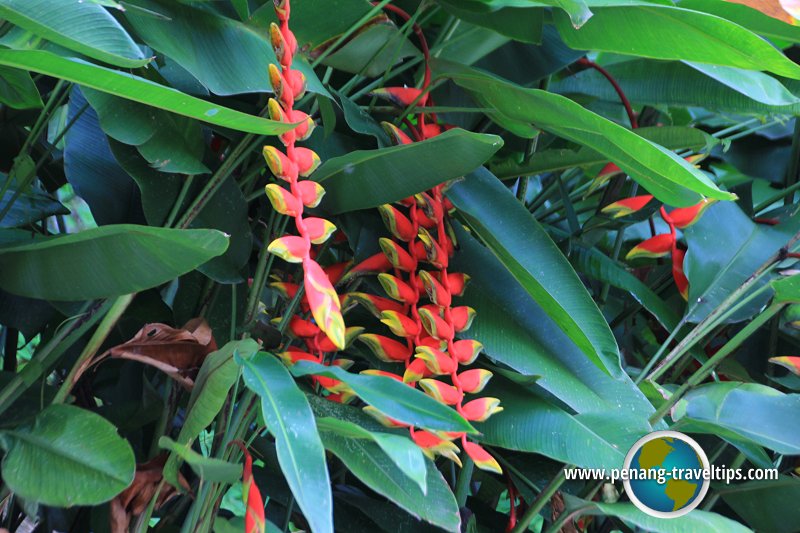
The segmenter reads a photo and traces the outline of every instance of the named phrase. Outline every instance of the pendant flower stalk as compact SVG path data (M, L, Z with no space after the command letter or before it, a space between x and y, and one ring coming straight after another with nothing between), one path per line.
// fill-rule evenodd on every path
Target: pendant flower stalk
M267 185L265 191L274 209L278 212L293 218L297 235L283 236L270 243L268 250L288 262L301 264L303 269L304 301L313 316L314 324L337 350L346 346L346 330L341 310L341 302L326 271L314 259L313 245L323 244L337 228L330 222L322 218L304 216L304 209L318 206L324 194L324 188L316 182L305 180L320 164L320 159L316 153L307 148L296 146L296 142L308 139L316 125L309 115L294 108L294 103L305 94L305 77L300 71L292 69L292 62L297 49L297 41L289 26L291 8L289 0L275 0L275 8L279 23L270 25L270 37L279 65L269 65L269 76L275 97L268 101L268 110L271 119L296 125L293 129L280 135L285 151L272 146L265 146L263 152L267 164L274 176L287 184L288 188L277 183ZM295 329L301 326L296 323Z

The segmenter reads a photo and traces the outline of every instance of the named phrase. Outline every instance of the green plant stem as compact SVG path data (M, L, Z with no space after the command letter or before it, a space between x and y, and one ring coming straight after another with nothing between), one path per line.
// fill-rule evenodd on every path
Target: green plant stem
M459 508L463 508L469 495L471 481L474 470L474 463L470 457L463 453L462 467L458 474L454 491L455 493L457 503Z
M769 207L774 203L779 200L797 191L800 187L800 181L784 189L760 203L754 207L754 213L757 214Z
M51 369L66 350L76 342L108 312L112 305L110 300L90 310L94 302L86 303L79 316L71 324L60 329L50 341L37 352L33 359L26 364L0 392L0 415L4 413L22 393Z
M194 179L194 175L187 175L184 180L181 189L165 222L163 227L172 227L179 213Z
M647 378L652 381L656 381L668 371L686 353L700 341L741 308L762 293L769 289L770 285L766 284L745 297L739 302L731 307L730 303L735 299L728 298L693 329L665 358ZM730 296L739 296L747 291L752 286L752 282L742 290L738 289ZM754 283L769 271L766 270L754 278Z
M53 404L63 403L67 398L73 386L82 373L87 367L111 331L135 297L135 293L118 297L114 302L77 359L54 398Z
M70 84L64 80L59 80L52 91L48 100L30 131L20 150L19 154L27 154L35 141L41 133L42 128L47 121L54 108L63 101L63 99L67 93L61 90Z
M800 171L800 121L795 120L792 140L792 144L790 160L790 164L785 177L784 184L785 190L798 183L798 171ZM784 197L784 205L789 205L793 203L794 199L794 191L793 191Z
M522 533L527 530L533 520L557 492L561 486L566 480L565 469L562 469L558 475L554 478L548 484L540 493L532 504L525 512L511 532L512 533Z
M269 239L274 222L277 216L276 212L272 210L269 221L263 233L263 244L259 254L256 270L248 297L245 318L243 324L247 329L253 321L257 312L260 296L266 282L268 261L270 257L274 257L267 250L267 243Z
M743 328L705 363L696 371L671 395L669 399L661 405L649 419L650 424L654 424L662 419L689 389L700 384L714 369L721 361L736 349L749 337L783 308L784 304L773 304Z

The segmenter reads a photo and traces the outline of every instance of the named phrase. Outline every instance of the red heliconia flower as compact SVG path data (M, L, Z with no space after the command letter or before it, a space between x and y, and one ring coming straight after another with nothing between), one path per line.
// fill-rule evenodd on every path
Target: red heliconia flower
M349 308L356 303L360 304L368 310L374 317L379 318L383 311L390 311L403 312L403 304L391 299L361 292L351 292L345 295L345 302L342 307Z
M672 271L675 284L684 300L688 300L689 281L684 272L683 265L686 252L680 248L675 248L672 253Z
M462 444L464 450L479 468L486 470L493 471L499 474L502 474L502 469L497 461L483 448L477 444L465 440Z
M706 209L716 201L712 199L704 199L693 206L685 208L677 208L672 210L668 215L675 227L679 229L684 229L695 223Z
M457 455L458 451L458 447L450 441L442 438L430 432L424 431L413 431L412 438L416 444L420 447L425 454L432 458L436 455L442 455L452 460L461 466L461 462Z
M421 97L422 90L420 89L405 87L387 87L373 90L369 95L385 99L398 106L407 107L416 101L417 106L424 106L427 100L427 94Z
M473 369L462 372L458 374L458 380L464 392L473 394L481 392L493 375L489 370L481 369Z
M629 215L638 211L645 207L654 197L651 195L643 195L624 199L610 204L604 207L601 211L606 214L612 215L613 218L617 218Z
M403 362L409 359L411 355L411 350L408 345L394 340L387 337L375 334L363 334L358 337L358 340L364 343L376 357L386 362Z
M447 405L454 405L458 403L463 399L464 395L458 388L435 379L425 378L427 379L422 379L418 382L421 388L429 395L441 402Z
M254 481L252 473L252 458L245 445L241 441L235 440L230 443L240 448L244 456L244 462L242 480L242 490L243 500L246 508L245 521L245 533L263 533L266 527L266 523L264 505L263 499L257 486Z
M482 422L489 418L491 415L503 410L503 408L499 406L500 400L496 398L488 397L483 397L471 401L463 406L463 414L467 420Z
M636 258L656 258L665 256L671 252L675 237L671 234L661 234L650 238L640 243L630 250L626 256L626 260L630 260Z
M800 376L800 357L792 356L784 356L780 357L774 357L769 359L769 362L782 366L786 368L793 373Z

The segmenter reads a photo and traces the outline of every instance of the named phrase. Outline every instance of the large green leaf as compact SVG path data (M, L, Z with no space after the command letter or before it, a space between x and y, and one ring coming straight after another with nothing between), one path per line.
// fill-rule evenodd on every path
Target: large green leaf
M134 454L129 444L118 435L115 427L99 415L73 406L57 404L48 407L40 412L31 426L0 432L0 445L7 451L2 463L2 478L10 490L26 500L50 506L65 507L80 505L95 505L108 501L130 485L133 480L135 469Z
M573 415L516 384L496 375L483 394L500 398L503 411L491 417L485 422L477 425L482 434L479 438L480 442L509 449L540 454L565 463L587 468L621 468L627 450L651 429L640 426L631 426L625 417L611 411L604 413L602 417L589 415Z
M687 206L698 202L698 194L717 199L731 199L736 197L720 190L700 171L675 154L612 122L584 108L575 102L562 96L536 89L526 89L465 67L453 64L449 76L459 85L469 90L475 99L484 106L494 108L503 117L510 117L513 122L525 121L554 134L590 148L602 154L615 163L661 201L673 206Z
M309 375L321 375L339 380L350 386L361 399L393 419L427 429L445 431L474 433L475 429L453 409L437 401L420 391L391 378L378 375L352 374L337 366L326 366L309 361L299 361L291 367L292 374L298 377Z
M734 203L719 203L708 208L699 221L684 232L688 248L683 267L689 280L689 300L691 304L688 315L690 321L699 322L758 269L766 260L784 246L800 228L800 214L785 218L780 224L774 226L754 223ZM769 290L741 308L728 319L733 322L745 320L757 313L770 296ZM756 283L755 288L768 282L770 278L766 277Z
M0 49L0 65L27 70L59 78L154 107L223 127L245 132L267 135L275 135L291 129L291 125L247 114L193 97L176 90L131 74L99 66L77 59L64 58L44 50L10 50Z
M155 17L140 10L130 9L126 11L126 18L145 42L153 48L174 60L190 73L213 93L220 95L271 91L267 70L269 63L277 63L267 31L257 31L240 22L216 14L210 11L176 3L159 3L148 0L136 0L135 4L158 13L163 16ZM294 68L301 70L306 77L309 90L323 94L328 94L309 65L298 59L294 64Z
M659 533L714 532L737 533L751 533L749 529L737 522L721 515L697 509L683 516L672 518L661 518L652 516L640 510L631 503L624 502L608 503L590 502L573 497L565 494L566 513L581 509L576 517L583 515L606 516L613 516L635 527L639 531Z
M340 458L345 465L364 483L372 489L383 495L415 517L419 518L450 532L460 532L460 517L457 503L452 492L433 463L427 461L423 462L423 471L426 475L427 492L424 492L402 472L382 448L375 443L365 439L349 438L329 431L322 434L324 445Z
M617 370L617 377L612 377L592 362L533 299L496 257L466 232L456 228L460 249L452 261L454 271L464 272L472 277L462 302L476 309L477 314L468 335L484 344L486 354L491 358L501 362L525 376L540 376L535 385L547 391L574 412L587 416L596 414L600 421L610 411L628 421L620 425L643 434L652 430L646 420L655 410L627 375Z
M30 73L6 67L0 67L0 103L16 109L25 109L40 108L43 104L37 88L30 75Z
M783 476L776 480L762 481L752 481L728 486L720 487L717 492L727 504L755 530L773 533L794 533L800 521L800 508L797 504L800 499L800 479L793 477Z
M139 291L159 285L188 272L226 251L228 240L221 232L213 230L180 230L131 225L111 225L80 232L0 249L0 287L10 292L29 297L53 300L77 300L112 297Z
M516 179L520 176L562 170L575 166L584 167L608 162L608 158L598 152L584 146L576 150L566 149L549 149L534 153L524 165L510 160L491 165L490 169L499 179ZM637 134L650 141L667 149L672 150L690 149L698 151L708 149L719 142L700 129L680 126L663 126L661 127L643 127L636 130Z
M778 81L766 74L727 67L701 66L706 71L715 70L717 74L727 73L725 80L708 76L699 70L681 62L656 62L639 59L609 65L607 69L619 84L631 102L655 106L686 107L703 107L714 111L752 115L799 114L800 106L796 102L797 96ZM596 97L608 102L619 103L618 95L599 73L593 70L586 70L552 84L551 90L564 94L584 94Z
M134 182L119 165L110 150L108 140L99 126L97 114L89 107L80 89L76 86L72 89L67 109L67 117L72 123L64 138L63 160L65 176L75 192L88 205L94 220L98 225L120 224L140 220L139 214L141 209Z
M791 455L800 455L800 427L794 422L800 405L800 394L785 394L766 386L749 383L723 382L707 384L694 389L681 399L674 411L673 417L677 422L673 429L688 432L694 431L694 421L700 422L702 426L698 432L717 434L716 429L732 432L737 435L782 454Z
M388 433L370 431L353 422L332 417L317 418L317 427L322 432L331 432L341 437L349 439L364 439L374 442L399 469L411 480L415 483L423 493L427 491L426 482L426 468L424 455L421 450L409 437Z
M770 16L749 6L729 1L723 2L716 0L680 0L680 7L712 14L740 25L760 35L773 39L785 40L793 42L800 42L800 28L796 26Z
M611 375L620 375L618 348L607 323L569 263L545 231L510 191L489 172L482 168L451 187L446 193L469 226L529 294L598 368Z
M566 16L559 12L555 12L555 22L566 43L573 48L598 50L658 59L683 60L755 70L764 70L795 79L800 78L800 67L787 58L769 42L737 24L713 15L666 5L641 5L637 6L603 7L594 9L594 16L577 31Z
M366 151L355 151L343 156L329 159L312 175L312 179L321 183L327 191L321 207L336 213L368 208L396 201L433 187L445 181L462 176L478 167L501 148L502 140L497 136L474 133L459 129L453 129L433 138L411 144ZM388 180L386 176L397 176L400 178Z
M116 66L131 68L142 66L149 61L120 24L101 6L88 2L61 2L55 5L52 0L0 0L0 18L5 19L47 40L74 51Z
M194 384L186 410L186 416L178 436L175 440L175 446L186 448L190 447L202 430L211 424L224 406L228 393L239 377L239 366L233 357L237 356L242 360L248 360L254 356L260 347L252 338L239 341L230 341L218 350L208 355L204 360ZM163 469L164 478L175 487L182 490L178 480L178 471L184 455L173 452L168 458Z
M261 397L262 412L268 429L275 439L280 466L296 500L308 521L312 531L325 533L333 531L332 500L329 476L325 460L325 454L312 411L306 398L284 366L272 355L261 352L251 359L240 359L244 372L244 380L248 387Z

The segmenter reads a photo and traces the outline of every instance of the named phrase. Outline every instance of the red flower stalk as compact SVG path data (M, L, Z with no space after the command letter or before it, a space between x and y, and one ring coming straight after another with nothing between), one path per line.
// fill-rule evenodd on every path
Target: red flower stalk
M304 208L317 206L325 192L322 186L312 181L300 181L300 177L308 177L321 163L317 154L306 148L296 146L296 142L306 139L314 129L314 121L305 113L294 109L294 102L305 93L305 78L301 72L291 68L298 43L289 27L290 0L274 0L279 24L270 24L271 42L280 66L269 65L269 76L276 98L269 100L268 108L271 119L289 123L299 123L294 129L279 135L286 152L271 146L264 147L264 156L273 175L287 183L288 189L276 183L266 185L266 193L274 209L281 214L293 217L298 235L289 235L278 238L269 245L268 250L286 261L303 264L304 304L311 312L316 326L324 335L315 334L312 346L327 340L337 349L344 349L346 342L346 332L341 310L341 303L325 270L315 261L312 245L324 243L336 229L333 224L322 218L304 217Z
M264 505L263 499L258 488L253 479L252 472L252 458L244 444L240 440L235 440L230 443L239 447L244 456L244 460L242 481L243 485L242 489L243 499L246 508L245 523L245 533L264 533L266 524Z

